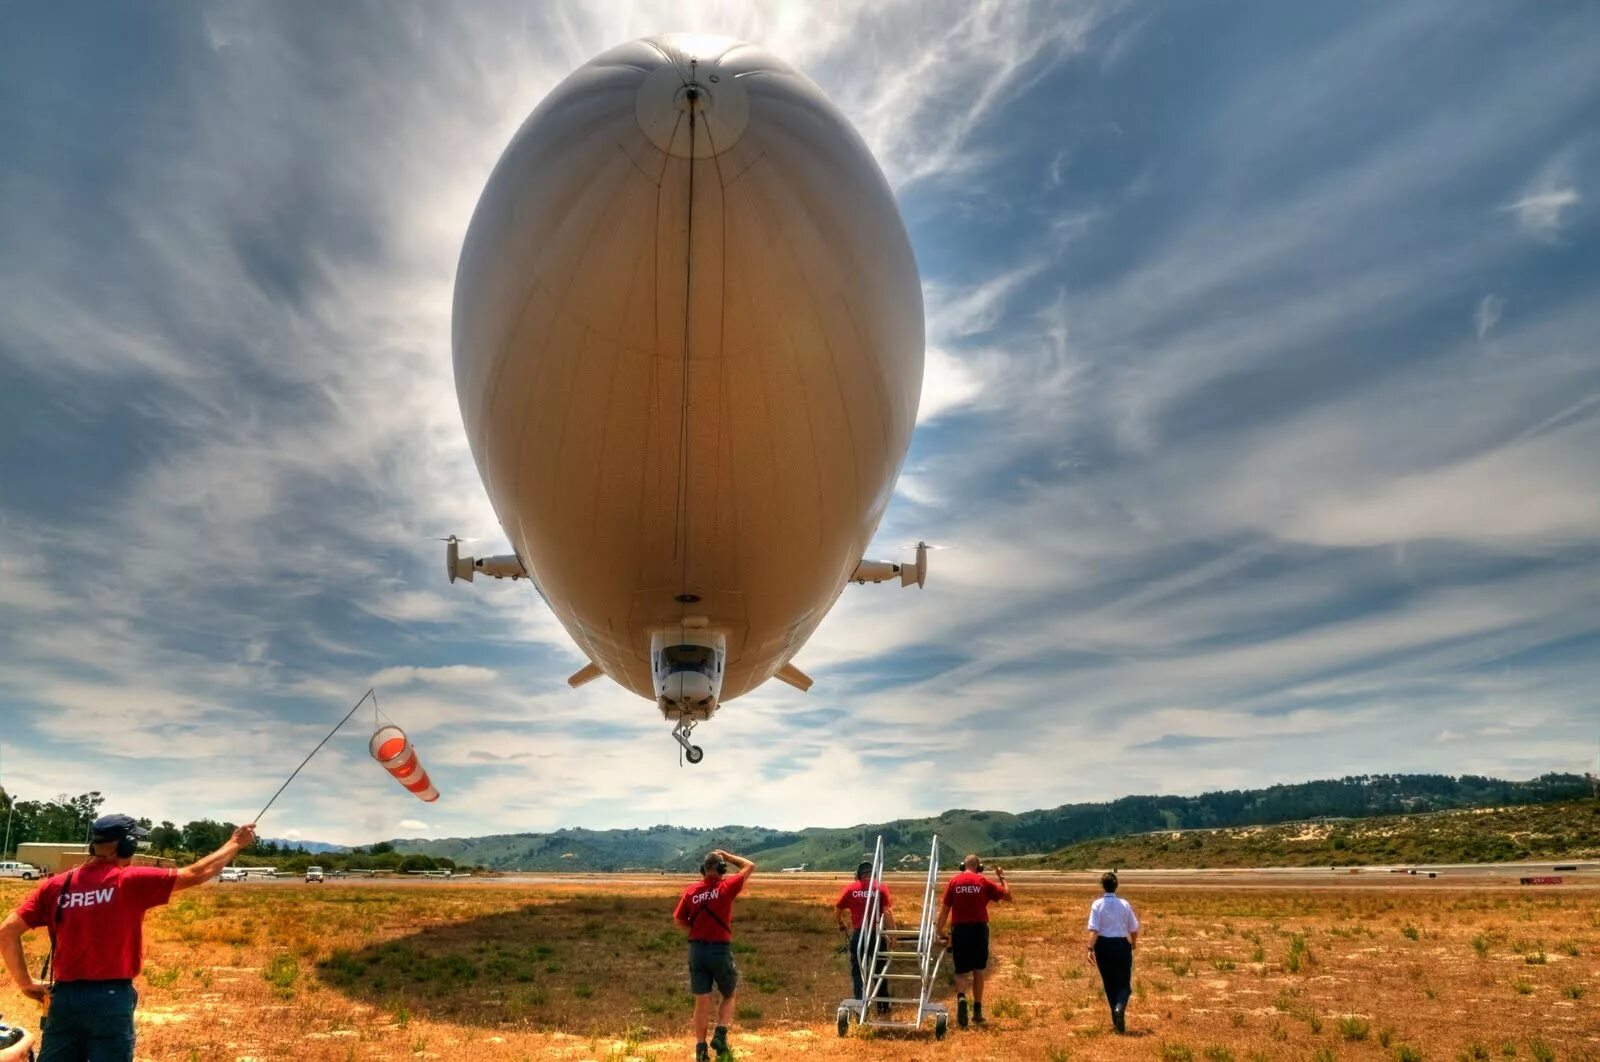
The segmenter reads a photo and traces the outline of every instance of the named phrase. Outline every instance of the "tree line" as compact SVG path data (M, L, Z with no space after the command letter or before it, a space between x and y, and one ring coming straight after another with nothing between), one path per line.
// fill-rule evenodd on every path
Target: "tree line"
M98 818L105 801L99 790L73 796L64 793L51 800L14 800L0 789L0 835L4 834L9 823L9 840L0 858L12 859L18 846L27 843L87 843L93 821ZM249 865L274 866L291 873L302 873L307 866L319 865L329 869L389 870L398 871L457 869L454 859L418 853L401 854L388 841L344 852L311 853L301 845L262 838L238 856L238 862ZM151 831L140 853L173 859L183 865L222 846L231 836L237 824L205 818L183 824L140 818L138 824Z

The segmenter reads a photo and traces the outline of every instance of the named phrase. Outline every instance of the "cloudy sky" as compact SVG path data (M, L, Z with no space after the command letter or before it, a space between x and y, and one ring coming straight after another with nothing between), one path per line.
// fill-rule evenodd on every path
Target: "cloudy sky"
M965 806L1016 810L1143 791L1176 793L1377 771L1479 772L1514 777L1594 765L1600 709L1600 6L1439 1L1402 4L896 2L754 5L557 4L0 5L0 732L7 787L29 798L101 788L118 808L159 818L247 818L368 685L414 737L446 798L418 805L365 759L366 716L335 740L268 815L265 832L329 840L651 824L837 825ZM491 166L526 113L568 72L613 43L679 28L758 40L814 78L868 139L897 193L924 276L930 348L920 425L876 554L921 537L942 542L926 591L851 587L796 662L817 679L806 696L778 684L729 705L700 733L707 763L682 768L655 708L607 683L563 685L582 659L527 585L446 586L438 534L501 537L465 446L451 373L448 312L462 233Z

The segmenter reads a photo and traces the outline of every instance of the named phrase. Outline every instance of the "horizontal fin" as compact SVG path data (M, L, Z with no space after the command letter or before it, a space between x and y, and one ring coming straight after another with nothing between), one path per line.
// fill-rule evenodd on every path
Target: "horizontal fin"
M807 675L791 663L786 663L777 673L775 677L784 682L803 692L808 691L813 684L813 680Z
M603 672L597 664L590 662L569 677L567 682L570 687L577 688L601 676Z

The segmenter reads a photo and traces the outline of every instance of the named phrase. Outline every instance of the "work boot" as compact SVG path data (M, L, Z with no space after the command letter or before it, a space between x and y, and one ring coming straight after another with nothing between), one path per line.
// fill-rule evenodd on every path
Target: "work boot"
M957 1003L957 1023L960 1028L965 1029L968 1027L968 1004L965 996L958 996Z
M697 1042L696 1047L696 1062L710 1062L711 1056L707 1043L703 1042Z
M1125 1012L1124 1005L1120 1003L1112 1008L1112 1016L1114 1027L1117 1033L1125 1033Z
M717 1026L710 1041L710 1050L719 1060L731 1056L727 1038L728 1034L726 1027Z
M972 1009L972 1020L975 1025L981 1026L986 1024L982 1011L982 1007L981 1002L974 1001Z

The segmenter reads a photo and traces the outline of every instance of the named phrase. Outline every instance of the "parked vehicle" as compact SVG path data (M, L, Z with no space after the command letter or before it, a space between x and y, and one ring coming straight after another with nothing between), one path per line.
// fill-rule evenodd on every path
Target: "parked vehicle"
M31 881L41 876L42 872L30 864L13 861L0 862L0 877L15 877Z
M305 876L306 883L320 883L324 882L324 870L319 866L311 866L306 869Z
M248 876L246 872L238 868L232 867L226 867L221 873L219 880L222 882L241 882L246 880Z

